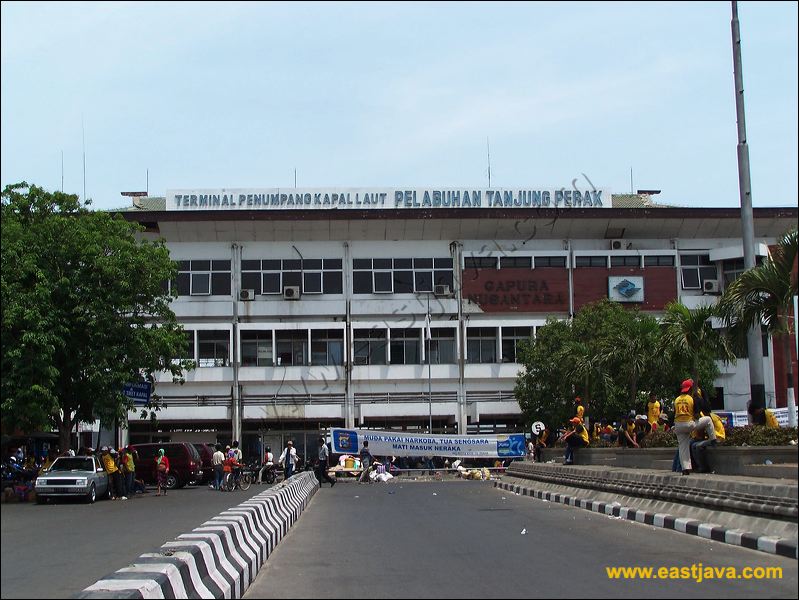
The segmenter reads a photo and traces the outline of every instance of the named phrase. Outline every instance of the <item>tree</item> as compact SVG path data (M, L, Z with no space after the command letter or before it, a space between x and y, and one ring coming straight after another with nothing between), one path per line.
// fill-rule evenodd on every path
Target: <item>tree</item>
M712 382L717 374L710 376L702 373L702 364L709 359L735 363L735 356L728 337L712 326L712 318L719 316L719 309L713 305L704 305L692 310L676 300L666 305L666 313L661 323L662 329L660 352L669 357L672 364L676 366L684 365L694 382L694 392L700 383Z
M191 361L181 360L188 342L169 305L172 299L162 284L176 275L176 268L163 241L136 239L142 227L110 213L91 211L73 195L48 191L25 182L5 187L2 193L2 412L5 426L29 429L57 427L62 448L68 447L70 434L76 423L105 419L125 418L132 405L122 393L123 383L146 379L153 381L156 372L170 372L175 381L182 381L183 370L191 368Z
M629 405L635 408L638 404L638 390L641 379L648 372L652 371L662 355L655 351L660 339L659 325L656 319L650 316L640 314L636 309L626 312L628 319L606 339L602 341L600 354L603 364L619 364L621 373L627 384Z
M786 364L786 377L785 382L789 411L789 425L796 426L795 401L793 387L793 372L790 347L792 338L791 317L793 310L793 300L797 293L797 273L796 269L797 245L797 230L793 229L782 236L777 245L761 264L746 271L726 288L720 304L725 320L733 332L743 336L750 327L759 327L763 322L770 334L781 338Z

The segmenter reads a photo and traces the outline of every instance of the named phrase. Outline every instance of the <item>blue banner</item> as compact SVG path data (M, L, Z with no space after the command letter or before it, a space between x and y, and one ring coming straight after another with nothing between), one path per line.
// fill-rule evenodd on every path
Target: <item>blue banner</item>
M333 453L357 455L366 440L370 451L375 456L435 456L457 458L502 458L523 457L525 453L525 434L472 436L411 434L383 431L335 429L331 430Z

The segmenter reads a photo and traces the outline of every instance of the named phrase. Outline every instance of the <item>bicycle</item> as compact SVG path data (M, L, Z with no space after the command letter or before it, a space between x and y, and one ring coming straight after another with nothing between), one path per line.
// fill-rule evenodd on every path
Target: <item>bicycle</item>
M243 491L245 491L249 489L255 478L253 471L247 468L241 470L238 474L228 473L224 484L227 490L233 492L237 487Z

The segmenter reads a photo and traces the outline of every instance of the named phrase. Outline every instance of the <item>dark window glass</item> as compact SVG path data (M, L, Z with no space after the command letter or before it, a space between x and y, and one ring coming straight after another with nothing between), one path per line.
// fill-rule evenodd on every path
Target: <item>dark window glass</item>
M259 271L261 268L261 260L242 260L242 271Z
M268 273L263 273L262 283L263 281L262 294L278 294L282 293L281 282L281 277L280 273Z
M186 296L190 295L190 273L186 272L180 272L177 277L177 288L179 296Z
M425 342L429 345L428 361L434 364L454 364L456 355L455 348L455 338L454 330L450 328L436 328L431 330L431 340Z
M208 295L210 292L210 274L206 273L196 273L192 272L191 277L191 295Z
M383 365L387 364L386 348L387 347L386 330L380 329L374 329L370 330L362 329L356 329L354 332L354 341L353 346L355 365Z
M217 271L230 271L231 264L231 260L212 260L212 269L210 270Z
M392 259L373 259L373 269L392 269Z
M187 342L187 346L185 352L180 356L178 358L193 360L195 359L195 351L194 330L184 330L184 334Z
M683 289L700 289L699 273L697 268L682 268Z
M178 269L181 271L190 271L191 269L190 265L190 261L186 260L180 260L182 261L178 261Z
M480 269L484 268L497 269L497 257L466 257L464 260L464 269Z
M433 258L415 258L414 261L414 268L418 269L421 268L426 268L433 269Z
M198 331L198 338L199 345L198 364L199 367L229 366L229 332L225 331Z
M322 259L304 259L302 262L303 269L308 270L322 270Z
M415 274L415 290L418 292L428 291L433 291L433 281L432 272L428 271L416 271Z
M273 366L273 359L272 336L270 331L261 331L243 330L241 333L241 358L242 366L256 366L269 367Z
M242 272L242 289L253 289L255 294L261 294L261 272Z
M343 294L342 271L334 272L326 272L323 273L323 290L325 294Z
M210 271L211 260L191 260L191 271Z
M575 267L607 267L607 260L605 256L576 256L575 259Z
M297 271L301 270L302 261L298 259L287 259L282 261L282 266L283 270L297 270Z
M324 269L342 270L342 259L324 259Z
M283 271L283 287L290 286L296 286L301 287L302 283L302 274L298 271Z
M170 282L167 278L167 280L162 280L160 283L160 288L162 293L165 294L169 294L170 292Z
M394 285L394 293L413 293L414 289L413 280L413 271L394 271L393 275Z
M435 285L448 285L451 291L454 287L453 280L453 275L452 271L435 271Z
M309 273L304 273L303 293L322 293L322 274L314 272Z
M231 277L230 272L212 273L211 290L211 295L225 295L229 296L231 293Z
M281 260L263 260L263 270L268 271L281 271Z
M389 270L384 272L374 272L374 293L388 293L392 292L392 274Z
M434 261L434 268L447 268L451 269L453 267L453 263L452 258L435 258Z
M694 266L699 264L699 255L682 255L680 258L681 266Z
M500 257L500 268L532 268L532 261L531 257Z
M373 290L372 287L372 271L355 271L353 274L353 292L356 294L371 294Z
M644 257L644 266L675 266L675 256L669 256L651 255Z
M372 269L372 259L353 259L353 268L357 270L358 269Z
M277 361L277 366L301 366L307 364L307 349L308 345L307 330L299 330L295 331L276 331Z
M704 281L708 279L717 279L717 275L718 275L716 267L712 266L713 267L700 267L699 272L702 285L704 285Z
M535 257L535 268L546 267L553 267L566 268L566 256L543 256L541 257Z
M636 267L640 267L640 256L611 256L611 266L621 266Z
M413 263L412 259L394 259L394 269L412 269Z

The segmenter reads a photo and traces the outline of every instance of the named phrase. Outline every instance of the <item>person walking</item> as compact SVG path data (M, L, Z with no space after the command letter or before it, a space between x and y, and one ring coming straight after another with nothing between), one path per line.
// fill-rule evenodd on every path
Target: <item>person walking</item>
M129 447L125 447L122 451L120 458L120 462L125 481L125 490L127 496L134 496L135 466L135 458L133 453Z
M369 481L368 477L369 467L371 463L375 461L375 460L368 447L368 441L365 440L359 454L361 463L362 473L359 481ZM425 466L429 468L429 464ZM425 462L428 460L425 457Z
M284 472L284 481L292 476L294 468L298 461L296 450L293 446L293 442L289 439L279 459L279 463L283 466Z
M695 415L694 399L690 392L693 388L694 383L692 379L682 381L681 390L681 395L675 399L675 419L674 429L678 442L678 449L682 475L690 475L692 468L690 450L691 434L697 430L705 429L708 441L716 441L716 434L711 417L704 416L695 421Z
M215 446L215 451L212 457L212 462L214 470L214 476L213 489L221 491L224 473L224 464L225 456L222 450L221 444L217 443Z
M101 457L104 468L109 476L112 493L112 500L120 499L127 500L124 492L122 489L123 485L120 471L116 463L116 451L104 445L101 451Z
M335 484L336 480L330 477L328 473L329 461L329 451L323 436L320 436L319 441L318 461L317 468L317 479L319 480L320 486L326 481L330 483L332 488Z
M163 495L167 496L167 478L169 471L169 461L165 454L165 450L162 448L158 450L158 455L155 460L156 464L157 482L157 491L156 496L162 495L161 489L163 486Z

